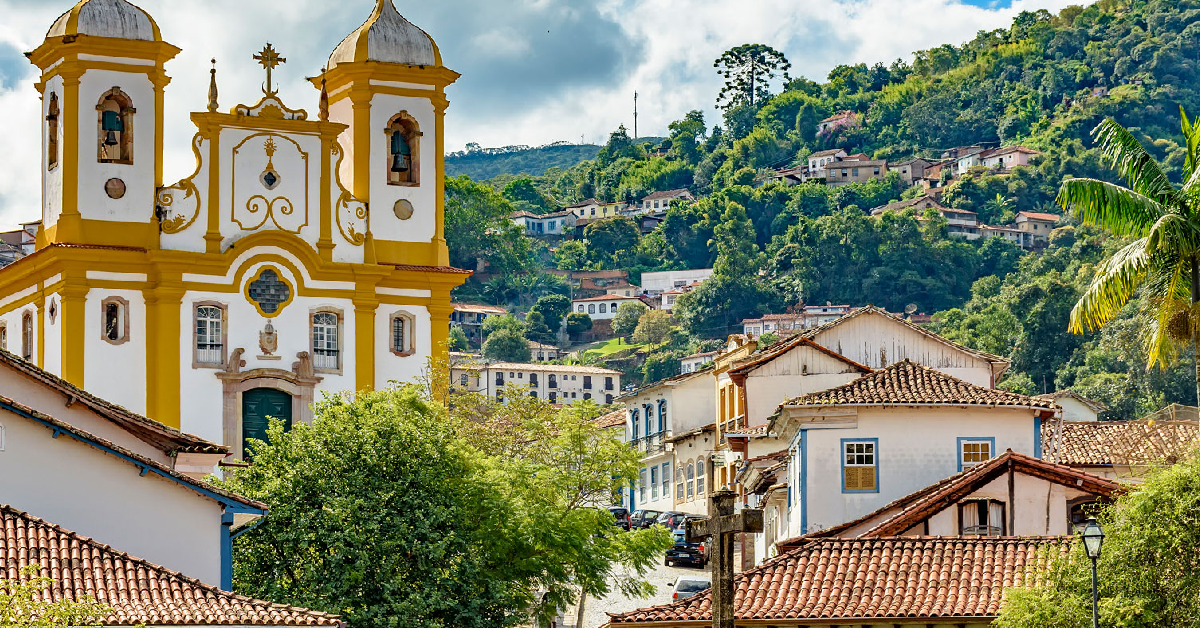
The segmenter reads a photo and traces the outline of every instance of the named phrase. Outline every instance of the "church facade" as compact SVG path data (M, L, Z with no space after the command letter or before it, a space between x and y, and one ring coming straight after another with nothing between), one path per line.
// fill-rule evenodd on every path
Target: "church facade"
M451 307L450 293L469 273L449 267L443 228L443 119L448 102L443 91L459 76L443 66L435 41L396 12L391 0L378 0L368 20L337 47L313 84L316 115L282 103L272 82L286 60L269 44L253 58L267 71L263 92L256 102L221 110L214 66L206 110L191 114L196 171L175 183L165 179L162 165L166 63L180 51L164 40L152 16L124 0L83 0L61 16L29 59L41 69L43 202L37 251L0 271L0 346L95 394L174 427L226 445L240 458L244 439L263 434L267 416L305 422L319 393L377 388L418 378L432 359L444 355Z

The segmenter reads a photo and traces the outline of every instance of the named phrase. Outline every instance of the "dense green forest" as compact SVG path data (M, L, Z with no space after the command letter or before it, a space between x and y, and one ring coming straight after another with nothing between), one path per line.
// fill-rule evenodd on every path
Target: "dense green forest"
M674 318L681 327L640 373L648 379L670 372L673 359L738 329L741 319L783 310L796 304L833 302L935 313L934 329L964 344L1012 358L1014 364L1004 385L1026 393L1070 387L1111 405L1110 416L1128 418L1167 402L1196 403L1186 356L1166 370L1148 371L1134 302L1116 323L1094 335L1069 335L1066 320L1099 261L1122 245L1122 239L1063 219L1045 252L1031 254L1000 238L970 242L949 236L940 215L905 212L869 217L870 208L921 194L918 188L907 189L897 177L844 186L763 184L773 169L803 164L810 153L832 147L896 162L914 156L937 158L945 148L963 145L1024 145L1044 152L1029 165L1004 175L980 168L947 180L941 203L978 212L982 223L1006 224L1022 209L1063 214L1053 200L1065 176L1116 179L1089 134L1107 116L1127 126L1177 180L1186 154L1179 125L1179 110L1199 111L1200 2L1189 0L1102 0L1090 6L1022 13L1007 28L981 32L969 42L915 52L911 61L837 66L822 84L802 78L752 82L754 93L725 90L718 109L704 103L670 126L670 138L650 142L631 139L621 127L591 159L533 176L454 177L447 180L447 230L453 264L486 271L460 289L458 296L527 309L542 295L567 292L564 283L545 270L625 269L635 281L642 271L714 267L714 278L680 299ZM688 187L700 200L672 206L658 229L643 236L631 220L620 218L588 224L583 239L554 244L527 238L506 218L516 208L544 213L582 199L634 200L651 191ZM839 111L854 112L848 123L818 134L817 122Z

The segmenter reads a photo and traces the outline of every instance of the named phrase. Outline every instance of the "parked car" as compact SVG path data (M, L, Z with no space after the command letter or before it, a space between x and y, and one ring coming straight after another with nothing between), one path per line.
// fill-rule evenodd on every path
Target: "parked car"
M661 512L654 510L642 509L634 512L630 519L630 529L641 529L648 528L655 523Z
M626 530L630 530L630 515L628 509L621 507L610 507L609 510L614 517L616 525Z
M676 601L690 597L711 588L711 581L697 578L680 578L674 583L672 591L672 600Z
M671 530L675 530L680 527L688 515L685 513L672 511L668 511L660 514L655 522L657 525L661 525Z
M686 563L703 568L707 562L707 549L704 542L688 542L684 530L677 530L673 533L674 539L674 546L667 550L664 561L664 566L670 566L681 563Z

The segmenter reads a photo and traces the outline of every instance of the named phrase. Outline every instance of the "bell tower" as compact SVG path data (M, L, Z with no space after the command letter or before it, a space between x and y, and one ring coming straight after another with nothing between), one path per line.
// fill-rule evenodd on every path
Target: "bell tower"
M329 97L329 118L349 127L338 140L345 153L339 169L340 177L357 198L369 201L370 211L367 254L373 262L425 266L448 266L448 254L443 229L444 116L448 103L444 90L460 76L443 66L439 50L430 36L400 15L390 0L377 0L372 14L364 24L344 39L330 56L324 76L312 79L319 87L324 80Z
M82 0L54 22L41 46L27 55L43 72L37 86L42 95L42 171L43 185L42 230L38 237L39 249L53 242L157 248L158 233L154 199L157 188L162 185L163 120L164 87L170 82L163 66L180 51L164 41L151 15L125 0Z

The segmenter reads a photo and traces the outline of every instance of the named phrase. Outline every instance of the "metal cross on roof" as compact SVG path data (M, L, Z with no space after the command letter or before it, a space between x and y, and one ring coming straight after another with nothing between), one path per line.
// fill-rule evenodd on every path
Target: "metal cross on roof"
M260 65L266 70L266 82L262 92L268 96L276 96L277 90L273 89L272 80L272 73L273 69L283 63L287 63L287 59L280 56L269 41L261 52L253 56L253 59L259 61Z

